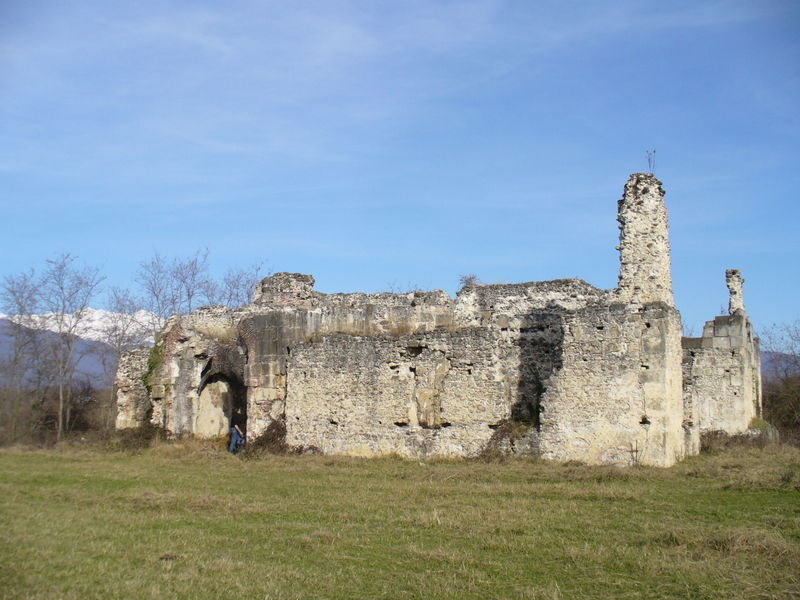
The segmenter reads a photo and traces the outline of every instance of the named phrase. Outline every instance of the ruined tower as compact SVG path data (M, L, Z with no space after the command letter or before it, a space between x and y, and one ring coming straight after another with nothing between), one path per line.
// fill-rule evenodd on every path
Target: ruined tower
M738 269L728 269L726 272L726 283L729 290L729 314L734 315L738 313L745 313L744 299L743 294L743 285L745 281Z
M670 306L674 305L672 286L668 217L661 183L652 173L636 173L631 175L625 186L623 197L618 204L618 221L620 225L620 256L619 291L622 301L637 303L664 302Z
M727 286L729 290L729 314L718 316L704 324L702 338L683 338L684 395L687 403L691 403L695 408L701 432L722 431L728 433L738 433L746 430L753 418L761 416L761 371L759 341L754 333L752 324L745 310L743 291L744 279L738 269L729 269L725 272Z

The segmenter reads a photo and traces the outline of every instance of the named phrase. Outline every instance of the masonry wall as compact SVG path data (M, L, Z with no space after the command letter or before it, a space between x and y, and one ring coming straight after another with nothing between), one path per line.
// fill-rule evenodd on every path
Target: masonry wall
M457 298L455 323L463 327L453 331L395 339L331 336L293 348L289 366L286 418L289 444L314 446L324 452L366 455L390 453L413 456L476 455L497 445L508 451L536 454L555 459L624 464L671 464L685 455L680 363L680 319L676 309L659 303L633 310L621 304L605 305L609 295L576 279L553 282L471 288Z
M288 364L298 346L314 344L326 335L341 334L363 342L375 336L396 337L410 334L448 330L452 328L452 301L446 293L440 291L403 294L342 294L326 295L312 291L313 277L278 273L277 280L261 286L257 304L239 324L239 335L248 356L244 373L247 395L249 429L254 437L266 430L273 421L283 419L287 410Z
M695 408L701 432L718 431L733 434L745 431L753 418L761 415L761 376L759 344L753 333L752 326L745 313L739 312L732 315L720 316L706 323L702 338L683 338L684 382L684 393L687 399Z
M540 445L541 457L559 460L578 460L595 463L671 465L686 453L682 428L683 414L680 361L680 317L675 309L659 302L636 309L620 304L592 307L576 312L567 320L562 369L542 398Z
M484 449L501 421L508 418L510 406L516 399L517 374L506 370L510 347L497 343L489 331L466 329L455 333L423 334L396 339L386 337L358 338L342 335L325 336L320 342L298 346L291 360L286 411L287 441L291 445L316 447L323 452L368 456L392 453L416 457L477 455Z
M148 391L142 379L147 370L150 348L138 348L122 353L116 376L116 392L117 415L115 425L118 429L134 428L143 425L149 417L149 411L150 405Z
M293 347L288 362L288 381L285 407L288 444L315 447L324 452L364 455L394 453L406 456L471 456L494 450L525 454L537 454L539 396L560 362L564 306L578 306L601 292L578 279L552 282L465 288L454 305L446 305L450 313L439 320L447 325L406 335L383 334L370 336L347 334L324 335Z
M153 422L174 434L208 435L209 431L225 430L220 419L220 411L229 418L231 407L237 404L239 394L248 419L248 433L251 438L262 434L273 421L284 418L287 381L287 360L293 347L331 333L339 333L354 336L386 335L393 336L446 329L452 326L452 300L443 292L417 292L403 295L385 294L344 294L328 295L312 292L313 277L295 274L278 274L260 284L258 302L242 309L230 310L224 307L207 307L188 315L174 317L167 324L158 340L158 355L162 357L149 377L151 384L149 403ZM203 406L203 398L219 406L211 407ZM132 411L124 407L125 415Z
M219 411L201 405L201 395L219 405L226 420L230 418L230 410L237 403L233 395L243 395L242 373L244 368L244 354L239 344L236 324L243 313L220 307L202 308L191 315L177 316L169 320L157 341L155 352L156 360L152 361L152 371L149 375L151 422L175 435L194 434L208 436L213 429L218 436L220 430L228 431L227 423L220 421ZM209 390L204 390L208 383L216 384ZM219 396L223 393L229 395L226 400ZM220 382L224 383L225 389L220 388Z
M394 454L411 457L470 456L496 451L594 463L668 465L699 450L700 429L741 430L760 409L759 349L744 311L741 274L731 269L726 276L731 293L731 316L714 320L700 339L681 342L681 320L673 302L667 216L661 183L651 174L632 174L617 208L620 227L620 278L618 289L600 290L579 279L466 287L453 299L441 291L400 294L320 294L311 275L279 273L259 282L254 303L240 309L211 307L169 320L148 365L145 354L122 364L119 375L119 427L131 426L150 414L151 421L175 435L217 436L225 431L234 406L246 412L248 439L253 440L275 424L286 431L286 444L331 453L367 456ZM136 373L147 368L149 399Z
M661 183L652 173L637 173L630 176L618 205L618 220L620 231L620 265L618 293L621 300L639 304L659 302L674 306L672 283L668 214L664 199L665 193Z

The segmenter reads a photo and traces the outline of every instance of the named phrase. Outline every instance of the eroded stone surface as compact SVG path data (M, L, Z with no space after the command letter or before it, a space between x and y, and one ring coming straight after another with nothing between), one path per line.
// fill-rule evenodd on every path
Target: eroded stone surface
M121 429L136 427L142 424L147 419L150 405L148 391L142 378L147 371L150 348L138 348L124 353L121 357L116 376L116 396L117 410L116 427Z
M401 294L324 294L314 291L311 275L279 273L259 283L254 304L235 310L213 306L168 321L158 341L163 359L152 372L149 400L133 391L133 358L120 370L119 427L131 426L147 416L173 434L216 435L226 428L234 405L246 411L248 439L260 436L274 424L285 433L287 445L324 452L368 456L395 454L412 457L469 456L495 451L607 464L649 464L666 466L699 449L699 430L710 428L737 431L760 406L760 382L757 378L758 347L743 309L739 271L730 271L731 316L718 318L706 337L681 343L681 319L673 301L667 216L661 183L649 173L631 175L618 206L620 229L620 284L616 290L600 290L579 279L464 287L454 300L442 291Z
M618 205L618 221L620 225L620 264L619 287L620 296L623 301L640 303L663 302L673 305L670 249L667 211L661 182L650 173L639 173L631 176L625 187L624 194Z
M741 275L740 271L736 269L728 269L726 272L726 283L729 290L729 314L732 315L741 313L745 313L744 299L743 292L744 279Z
M729 315L717 317L713 320L706 322L702 338L683 338L684 400L694 408L700 432L719 431L730 433L740 433L747 430L752 419L761 416L761 371L759 341L754 335L752 325L744 309L743 288L744 280L738 270L726 270L726 280L730 293Z

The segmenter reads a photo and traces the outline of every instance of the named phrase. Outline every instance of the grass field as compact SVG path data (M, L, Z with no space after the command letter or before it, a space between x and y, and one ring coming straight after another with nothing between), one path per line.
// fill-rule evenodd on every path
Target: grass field
M0 452L0 596L4 598L545 598L800 598L800 451L785 446L734 449L690 459L669 470L644 468L618 469L512 460L501 462L458 461L418 463L395 459L363 460L310 456L277 457L244 460L207 445L164 444L133 454L70 447L56 450L7 449Z

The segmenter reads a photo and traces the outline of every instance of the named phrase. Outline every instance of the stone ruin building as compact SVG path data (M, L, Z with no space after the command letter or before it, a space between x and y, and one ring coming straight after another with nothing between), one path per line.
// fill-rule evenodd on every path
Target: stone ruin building
M248 441L270 432L292 447L332 454L371 456L393 454L409 457L474 456L490 451L599 464L668 466L698 451L701 431L743 432L761 410L759 345L744 307L740 271L727 270L730 312L707 323L700 338L682 338L682 320L673 298L667 212L661 183L651 173L631 175L618 206L620 267L618 288L604 291L578 279L495 285L467 285L453 299L445 292L323 294L315 291L311 275L278 273L259 282L253 303L242 308L208 307L168 320L154 348L135 350L123 356L117 378L118 428L134 427L149 421L173 435L226 436L232 409L239 406L246 414Z

